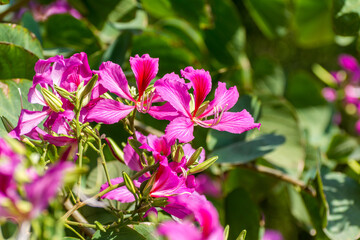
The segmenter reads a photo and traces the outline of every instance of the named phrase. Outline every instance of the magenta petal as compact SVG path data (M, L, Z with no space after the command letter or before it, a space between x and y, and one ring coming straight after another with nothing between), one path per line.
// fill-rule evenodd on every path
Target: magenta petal
M186 180L187 179L182 176L178 177L176 172L172 171L172 169L168 166L166 166L162 164L160 164L156 174L155 181L152 188L150 192L150 196L155 197L164 197L176 195L181 194L191 193L195 190L192 188L188 188L186 185Z
M194 225L194 224L189 221L179 222L171 221L167 221L161 224L160 224L157 230L158 234L166 237L167 239L172 240L201 240L203 239L201 233L201 231L197 229Z
M32 204L33 208L31 211L31 218L36 216L44 209L48 206L49 201L55 197L57 192L58 192L59 188L63 181L65 171L73 167L73 164L69 162L60 162L48 169L44 175L40 177L37 176L32 182L25 185L25 191L28 199Z
M129 168L135 171L141 171L143 168L142 164L141 164L139 156L131 146L132 145L128 144L124 147L123 151L124 153L124 161Z
M214 108L218 108L218 112L225 111L226 111L232 108L236 103L239 97L239 94L237 89L235 86L228 89L226 89L226 83L220 82L219 81L217 89L215 90L215 94L214 99L210 102L208 107L204 113L199 116L199 118L205 117L214 114Z
M255 128L260 128L261 123L254 123L254 120L252 116L245 110L244 110L240 112L225 112L222 117L220 121L217 125L210 127L212 128L221 131L225 131L237 134L239 134L252 129ZM208 120L210 124L213 120ZM208 121L203 121L206 123Z
M135 197L134 196L126 187L127 186L123 186L118 188L117 188L103 195L101 198L104 199L104 198L112 200L116 200L123 203L127 203L135 201ZM110 180L113 185L118 184L123 182L123 178L122 177L118 177ZM106 183L102 185L100 189L100 192L104 190L109 186L108 183ZM136 187L140 187L141 183L136 180L133 180L133 182Z
M156 89L156 92L160 95L163 100L168 102L180 113L185 116L191 116L190 109L190 104L191 98L189 93L188 92L188 88L185 84L175 80L165 79L158 79L160 80L156 81L154 85Z
M139 96L139 100L150 83L152 79L154 79L158 71L158 69L159 63L158 65L159 59L157 58L152 58L147 54L145 54L140 57L137 55L134 57L130 57L130 64L131 68L134 73L138 88Z
M45 111L32 111L24 109L21 112L18 124L9 134L13 137L19 139L21 135L22 135L26 134L30 132L49 115L50 111L49 110Z
M48 106L47 105L42 95L35 87L35 86L29 89L28 97L28 101L31 103L35 104L36 103L44 106Z
M184 117L179 117L170 122L166 128L165 132L166 134L167 139L171 142L176 139L183 143L185 142L189 142L193 140L194 136L193 137L194 124L191 120L191 119Z
M130 93L127 80L125 75L122 70L120 66L110 61L101 64L99 71L95 72L99 74L99 81L102 86L111 92L117 94L119 97L130 100L130 101L134 101Z
M353 56L344 54L342 56L341 54L338 60L339 61L339 65L345 69L346 70L351 71L349 72L354 72L359 71L359 66L357 61Z
M87 116L87 120L91 121L100 122L107 124L113 124L118 122L122 119L126 117L134 108L134 106L131 106L125 105L117 101L109 99L100 99L96 104L91 110L90 109Z
M196 150L189 144L184 144L183 147L184 153L187 159L189 159ZM205 159L205 150L204 148L200 154L199 160L198 163L200 163L204 161Z
M179 116L179 114L175 108L169 103L168 102L160 106L151 106L150 110L148 112L151 116L159 120L168 120L170 121L174 119Z
M211 76L210 76L209 72L204 70L205 69L198 69L196 70L192 67L188 67L181 71L182 76L187 79L190 80L194 89L195 107L194 113L195 111L196 113L198 109L205 99L211 90L212 84Z

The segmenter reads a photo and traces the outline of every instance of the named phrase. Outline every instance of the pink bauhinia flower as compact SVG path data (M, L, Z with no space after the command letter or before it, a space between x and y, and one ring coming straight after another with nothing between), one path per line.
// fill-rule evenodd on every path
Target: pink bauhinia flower
M160 163L158 170L153 174L153 183L149 195L155 198L163 197L167 197L182 194L189 194L193 192L195 187L195 180L194 176L189 176L179 175L170 168L165 162ZM102 198L108 198L106 199L116 200L124 203L131 202L135 200L134 196L128 190L125 186L111 191L105 194ZM110 179L112 184L117 184L123 182L123 178ZM108 187L108 183L104 183L101 187L100 192ZM135 179L134 184L136 187L140 187L141 181L136 181Z
M32 12L33 16L36 21L46 21L50 16L58 14L69 14L75 18L79 19L82 17L80 13L74 8L65 0L55 0L57 1L51 3L47 5L43 5L39 3L36 1L32 1L29 3L30 11Z
M187 239L212 240L219 240L223 239L223 229L220 223L218 214L215 208L204 196L195 192L188 195L181 195L170 197L168 201L170 202L163 210L183 220L182 222L167 221L159 225L157 232L161 235L166 236L170 240L182 240L182 234L184 231L188 232ZM196 220L200 226L199 230L190 220L192 219Z
M226 90L226 83L219 82L216 90L214 99L210 102L204 102L211 89L212 82L209 72L202 69L197 71L191 67L186 67L180 74L191 82L187 84L175 74L159 80L154 84L157 92L163 100L168 101L179 113L178 117L171 121L165 131L168 138L172 140L178 139L181 142L189 142L194 138L193 131L195 124L207 128L212 128L221 131L226 131L238 134L251 129L260 127L260 123L255 123L251 115L245 110L238 112L228 112L237 102L239 95L236 87L232 87ZM193 99L188 91L190 86L193 88Z
M55 197L62 182L64 177L64 173L74 166L72 163L62 160L49 168L43 175L38 175L34 168L24 169L22 164L23 156L14 152L4 140L0 138L0 217L10 218L20 222L32 219L36 217L47 207L49 202ZM20 174L25 181L23 182L18 182L16 177ZM23 189L23 192L20 194L18 189Z
M18 124L12 132L10 132L10 136L19 139L23 135L31 136L36 139L37 135L45 136L50 140L53 135L56 139L59 135L65 135L70 139L65 139L65 136L61 136L63 140L70 141L75 140L71 136L71 129L68 123L74 119L74 105L67 99L63 97L56 91L55 86L61 87L69 92L75 92L80 84L87 84L93 75L88 63L87 56L85 53L78 53L65 60L63 56L58 56L52 57L46 60L39 60L35 66L35 74L32 87L29 89L28 100L30 103L43 105L42 111L32 111L24 109L21 112ZM40 91L35 87L39 86L52 94L57 106L48 101ZM97 98L107 90L96 84L92 92L92 99ZM45 119L44 126L47 133L36 127ZM85 115L82 113L80 117L82 121Z
M137 97L134 98L130 91L127 79L120 66L109 61L102 63L98 71L96 71L99 75L99 82L103 87L121 98L134 103L134 105L128 105L112 99L101 99L89 112L87 119L91 121L101 122L108 124L112 124L117 122L124 118L135 109L140 112L149 114L158 119L168 119L176 115L176 111L167 103L161 106L152 106L152 103L157 102L162 102L162 99L152 90L146 91L151 81L155 78L158 71L158 58L151 58L148 54L144 54L140 58L137 54L135 57L130 57L130 64L131 68L134 73L138 90Z

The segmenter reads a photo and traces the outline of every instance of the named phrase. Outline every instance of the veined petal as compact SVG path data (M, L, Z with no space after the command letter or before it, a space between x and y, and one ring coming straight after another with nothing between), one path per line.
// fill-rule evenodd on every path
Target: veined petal
M137 84L139 95L139 99L141 98L144 92L150 83L152 79L154 79L157 73L158 73L159 59L157 58L152 58L147 54L145 54L140 57L137 55L134 57L130 57L130 64L131 68L134 73Z
M203 102L211 90L212 84L211 77L208 71L206 71L203 69L196 69L196 70L192 67L187 67L183 70L181 70L181 75L185 78L191 81L194 90L195 108L194 113L195 113Z
M177 139L181 142L190 142L195 137L193 136L194 124L190 118L184 117L179 117L170 122L166 128L165 132L166 136L170 143Z
M51 111L50 110L50 109L43 111L32 111L24 109L21 112L18 124L9 134L12 137L19 139L21 135L27 134L28 133L32 130L48 116Z
M124 160L127 166L131 169L135 171L141 171L143 168L142 164L141 164L139 155L137 154L130 144L127 144L124 148L123 150L124 154Z
M177 110L169 103L168 102L160 106L151 106L150 110L148 112L151 116L159 120L167 120L171 121L177 117L179 116L179 114Z
M37 86L34 86L29 89L28 97L28 101L31 103L35 104L36 103L44 106L48 106L47 105L42 94L35 88Z
M185 116L191 117L190 108L190 104L191 98L188 92L188 88L185 84L175 80L167 79L158 79L160 80L156 81L154 85L156 89L156 92L160 95L162 99L168 102L181 114Z
M87 120L98 122L101 122L107 124L112 124L117 122L126 117L134 108L134 106L131 106L125 105L117 101L109 99L100 99L96 104L91 110L90 109L87 116Z
M123 203L129 203L135 201L134 195L125 187L127 186L123 186L118 188L117 188L105 194L101 197L102 199L107 198L105 199L115 200L119 201ZM123 182L123 178L122 177L118 177L110 180L113 185L115 185ZM102 185L100 189L100 192L104 190L109 186L108 183L106 183ZM133 182L136 187L140 187L141 183L136 180L133 180Z
M250 113L249 113L245 110L244 110L240 112L225 112L222 117L220 121L217 125L210 127L212 128L221 131L225 131L237 134L239 134L252 129L255 128L260 128L261 123L254 123L254 120ZM212 120L208 120L203 122L207 123L205 122L209 121L210 124Z
M215 90L215 94L214 98L209 104L207 108L204 113L199 116L199 118L205 117L214 114L214 108L218 108L218 111L226 111L232 108L236 103L239 97L239 94L237 89L235 86L228 89L226 89L226 83L220 82L219 81L217 89Z
M99 74L99 83L105 88L111 92L116 94L120 97L131 101L134 101L130 93L127 80L125 75L122 70L120 66L110 61L109 61L102 63L99 69L99 71L94 71Z

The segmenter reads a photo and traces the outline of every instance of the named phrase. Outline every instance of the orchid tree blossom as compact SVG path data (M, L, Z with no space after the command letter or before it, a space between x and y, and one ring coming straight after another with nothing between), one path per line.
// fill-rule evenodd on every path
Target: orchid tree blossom
M195 69L190 66L181 71L182 76L190 81L190 83L186 83L178 77L170 78L165 78L158 80L155 84L156 90L160 97L171 104L178 112L178 117L172 120L165 130L167 137L172 140L178 139L181 142L189 142L194 138L193 134L194 126L198 125L202 127L215 129L221 131L226 131L238 134L251 129L260 127L260 123L255 123L251 115L245 110L238 112L228 112L237 102L239 95L235 86L227 89L225 83L219 82L218 87L215 91L215 98L211 101L205 101L206 97L210 93L212 85L210 73L202 69ZM193 88L193 98L189 91L190 86Z
M46 60L39 60L35 66L35 74L32 87L29 89L28 100L30 103L43 105L42 111L31 111L26 109L22 109L18 123L14 130L9 135L20 140L22 135L32 136L41 135L46 134L49 140L52 136L56 137L62 135L63 140L71 141L75 140L71 136L71 128L69 124L75 117L74 108L74 104L67 99L63 97L57 92L56 87L60 87L70 93L76 91L80 85L85 85L89 82L93 75L88 63L87 56L85 53L78 53L65 60L63 56L58 56L52 57ZM91 99L97 98L106 91L97 84L93 89ZM37 126L45 119L44 126L47 133L41 130ZM36 88L41 87L41 92ZM64 139L66 135L70 139ZM83 115L80 119L84 119Z
M124 118L135 109L142 113L148 113L152 116L158 119L169 119L170 116L176 116L176 111L170 106L172 105L166 103L161 106L152 106L152 103L163 101L156 93L153 89L147 90L150 83L156 76L158 72L158 58L151 58L148 54L144 54L140 58L137 54L135 57L130 57L130 65L135 77L138 91L136 95L134 88L129 88L127 79L120 66L110 61L102 63L98 71L95 72L99 74L99 82L104 88L133 105L129 105L122 102L111 99L101 99L96 104L89 112L87 119L91 121L101 122L107 124L112 124L117 122Z
M181 233L187 232L187 239L206 240L220 240L224 238L223 233L223 229L219 221L219 217L216 209L204 196L195 192L189 195L180 195L169 198L169 203L163 210L183 220L182 222L168 221L160 224L157 230L158 234L165 236L170 240L180 240L184 239ZM195 226L196 225L189 220L193 218L200 225L200 229Z

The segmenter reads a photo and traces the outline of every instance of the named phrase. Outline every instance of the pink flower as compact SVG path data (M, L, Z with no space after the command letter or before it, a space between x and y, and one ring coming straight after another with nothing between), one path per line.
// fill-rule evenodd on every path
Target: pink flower
M337 96L336 90L332 88L327 87L322 89L322 94L325 99L329 102L332 102L336 100Z
M226 131L239 134L250 129L261 127L259 123L255 123L251 115L245 110L238 112L228 112L236 103L239 96L236 87L227 88L225 83L220 82L215 92L215 98L210 102L203 102L211 89L212 82L209 72L202 70L196 70L191 67L188 67L181 71L183 77L191 81L187 84L175 74L169 75L159 80L155 84L156 90L162 99L169 102L178 112L178 117L171 121L166 130L166 135L171 141L177 139L181 142L189 142L194 138L193 133L194 126L197 125L207 128L212 128L221 131ZM194 100L192 101L188 91L190 86L194 89Z
M78 53L65 60L63 56L58 56L52 57L46 60L39 60L35 66L35 75L33 79L33 85L29 90L28 97L29 103L44 105L42 111L32 111L24 109L21 112L18 124L12 132L10 132L10 136L19 139L23 135L32 136L36 138L39 134L43 136L44 132L36 128L45 119L44 126L49 134L45 133L49 139L61 135L65 135L69 138L67 141L75 140L67 135L71 135L71 129L68 123L74 118L73 105L70 101L60 96L55 89L55 85L60 87L70 92L75 92L80 84L86 85L93 75L88 63L87 56L85 53ZM37 85L49 91L57 98L60 104L56 110L51 106L37 88ZM92 98L97 98L106 91L97 84L94 88L92 94ZM85 118L82 112L81 120ZM65 140L65 136L61 137Z
M0 165L0 217L10 218L19 221L23 221L35 218L47 207L49 202L56 196L58 189L63 181L65 171L66 171L73 167L73 164L69 162L61 161L51 167L42 175L38 175L34 169L32 168L24 170L21 164L23 157L12 151L12 150L3 139L0 139L0 156L1 160ZM20 173L24 179L29 179L24 183L17 182L15 175ZM24 191L21 195L18 191L18 189L23 189ZM25 202L29 208L23 208Z
M101 64L98 72L99 76L99 82L103 87L121 98L134 103L134 105L127 105L118 101L110 99L101 99L90 111L87 117L87 119L91 121L102 122L108 124L112 124L117 122L124 118L135 109L143 113L148 113L158 119L168 119L170 115L175 116L176 112L168 103L161 106L152 106L152 102L159 102L163 100L153 91L145 92L150 83L155 77L158 71L158 58L151 58L148 54L144 54L141 58L137 55L130 58L130 62L131 68L134 73L138 90L138 94L135 100L130 92L128 82L120 66L109 61Z
M278 231L270 229L266 229L264 234L262 240L282 240L284 239L281 233Z
M172 196L182 194L189 194L193 192L195 187L194 176L189 176L187 177L183 175L177 176L179 175L175 172L168 166L166 164L160 163L158 170L154 174L154 182L150 191L150 196L155 198ZM111 191L104 195L102 198L105 198L119 201L124 203L131 202L135 200L133 195L129 192L127 188L124 186ZM117 184L123 182L123 178L116 178L111 180L112 184ZM140 187L141 181L133 181L136 187ZM108 187L108 183L102 184L101 191Z
M167 237L171 240L181 240L181 234L185 229L190 234L186 235L189 239L210 240L219 240L223 239L223 229L220 223L218 214L215 208L204 196L195 192L189 195L180 195L169 198L169 203L163 210L179 218L184 219L184 222L174 222L170 221L159 224L158 233ZM188 219L193 219L199 223L201 230L195 227Z
M82 17L80 13L74 8L65 0L55 0L57 1L51 3L47 5L43 5L35 1L31 1L29 4L30 10L32 12L33 16L36 21L45 21L51 16L57 14L69 14L73 16L75 18L79 19Z
M203 194L208 195L213 197L218 198L222 195L220 182L214 180L209 177L208 175L204 174L200 174L196 176L196 184L197 182L196 190L199 194Z
M351 74L351 81L356 82L358 82L360 79L360 67L357 61L353 56L345 54L341 54L343 55L340 55L338 61L340 66L345 70Z

